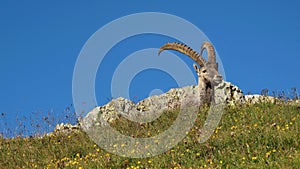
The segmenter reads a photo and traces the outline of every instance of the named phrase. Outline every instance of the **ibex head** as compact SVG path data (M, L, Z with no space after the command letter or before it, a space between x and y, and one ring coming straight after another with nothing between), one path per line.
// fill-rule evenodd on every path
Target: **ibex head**
M199 89L203 89L207 91L209 90L207 89L212 89L212 86L214 86L218 84L222 81L222 76L219 74L218 69L218 65L216 62L216 58L215 51L213 45L209 42L205 42L202 44L200 54L195 51L189 47L187 45L175 42L173 43L167 43L161 47L158 53L159 54L164 50L175 50L184 54L188 56L192 59L197 63L193 65L196 72L198 76L198 83ZM207 61L202 57L202 53L206 48L208 56L208 61Z

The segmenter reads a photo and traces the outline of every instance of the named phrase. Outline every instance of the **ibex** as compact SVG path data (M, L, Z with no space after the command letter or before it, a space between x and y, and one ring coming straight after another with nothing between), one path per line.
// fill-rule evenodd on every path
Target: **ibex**
M203 99L204 103L210 103L210 101L212 101L213 90L213 86L217 85L218 84L222 81L222 76L219 74L218 69L218 65L216 62L216 58L215 51L213 45L209 42L205 41L202 45L201 47L200 54L195 51L189 47L187 45L175 42L171 43L167 43L161 47L158 53L158 56L164 50L174 50L182 53L186 55L195 61L198 64L193 64L195 70L198 76L198 86L200 91L201 97L199 98ZM202 57L202 53L206 48L208 56L208 61L207 61ZM197 67L200 66L201 68Z

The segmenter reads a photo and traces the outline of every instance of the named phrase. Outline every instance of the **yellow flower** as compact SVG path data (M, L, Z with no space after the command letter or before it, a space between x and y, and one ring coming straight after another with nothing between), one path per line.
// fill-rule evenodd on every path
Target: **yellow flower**
M257 160L257 158L258 157L254 156L253 155L252 160Z
M150 160L148 160L148 163L151 164L153 162Z
M236 126L232 126L231 129L232 130L236 129L238 127Z
M279 125L276 126L277 130L280 130L281 129Z
M267 158L270 156L271 152L272 151L270 151L266 153L265 156Z
M289 125L287 123L285 126L287 130L289 129Z

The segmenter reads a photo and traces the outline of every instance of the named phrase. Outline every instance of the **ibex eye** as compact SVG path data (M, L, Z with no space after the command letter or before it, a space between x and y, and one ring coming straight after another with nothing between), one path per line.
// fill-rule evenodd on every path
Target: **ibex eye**
M208 71L204 70L203 69L202 73L206 73Z

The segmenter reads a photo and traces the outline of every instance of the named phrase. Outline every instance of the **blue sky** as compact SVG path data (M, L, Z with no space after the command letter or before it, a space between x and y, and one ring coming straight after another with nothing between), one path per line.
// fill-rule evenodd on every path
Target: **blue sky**
M54 118L54 123L64 121L74 121L74 118L65 119L65 115L72 116L73 108L68 109L72 103L72 76L77 57L86 41L100 28L111 21L130 14L142 12L162 12L178 16L194 24L205 33L214 45L222 61L227 80L237 85L246 93L260 93L262 89L267 88L271 91L283 91L287 92L293 87L300 88L300 79L298 73L298 69L300 61L299 49L300 45L300 2L295 0L285 2L277 0L257 1L259 0L245 1L230 0L217 2L207 1L133 1L91 1L87 3L80 1L53 1L44 3L40 2L18 1L0 1L0 80L0 132L5 133L8 128L13 131L25 125L28 130L33 131L32 127L41 122L43 126L41 130L51 130L54 126L46 127L46 123L40 121L50 113ZM165 92L176 85L174 79L166 73L156 70L147 70L137 75L133 80L130 87L130 97L134 100L139 100L148 96L153 89L160 89ZM120 57L125 57L131 53L144 48L158 48L166 42L174 40L167 37L152 35L145 35L131 38L115 46L102 63L108 65L116 65L120 63ZM102 70L98 70L96 81L96 97L100 105L111 99L110 88L112 70L106 67ZM191 65L192 61L183 57L184 61Z

